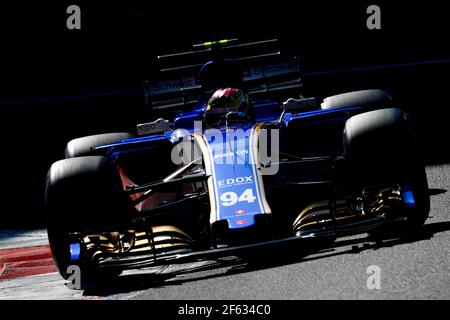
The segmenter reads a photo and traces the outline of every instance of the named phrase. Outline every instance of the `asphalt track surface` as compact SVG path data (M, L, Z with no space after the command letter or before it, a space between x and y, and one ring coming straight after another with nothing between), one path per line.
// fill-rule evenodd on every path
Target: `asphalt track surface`
M366 234L339 239L332 248L307 255L301 254L294 248L282 253L266 252L262 263L250 264L243 260L231 258L220 263L212 261L152 268L126 272L114 280L97 284L85 290L69 290L49 262L47 242L45 230L22 233L0 232L0 300L5 299L217 299L416 299L450 299L450 179L450 164L441 164L426 167L431 197L431 212L422 233L414 238L402 238L394 235L379 239L369 238ZM368 266L378 266L380 270L380 289L368 289L367 282L372 273L368 273Z

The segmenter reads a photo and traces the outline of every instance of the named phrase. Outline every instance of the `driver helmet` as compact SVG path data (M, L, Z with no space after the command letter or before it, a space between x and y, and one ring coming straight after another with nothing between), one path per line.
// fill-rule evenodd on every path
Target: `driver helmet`
M207 104L204 116L204 119L207 126L212 126L218 124L223 117L230 112L239 112L248 113L249 103L249 97L243 90L235 88L226 88L222 89L219 89L215 91L209 100Z

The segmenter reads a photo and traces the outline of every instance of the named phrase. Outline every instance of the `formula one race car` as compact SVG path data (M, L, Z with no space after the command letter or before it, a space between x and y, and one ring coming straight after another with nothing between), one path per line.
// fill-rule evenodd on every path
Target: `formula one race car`
M135 268L244 255L252 249L298 241L298 247L317 239L333 240L341 236L374 231L393 221L401 221L400 226L411 232L418 230L428 217L429 201L426 173L418 152L410 116L396 106L387 92L379 89L358 91L331 96L320 101L314 98L301 98L299 94L301 85L299 64L295 58L286 58L278 52L266 52L277 40L268 40L249 43L236 43L232 41L214 41L190 52L159 56L162 63L190 60L185 65L164 67L159 79L148 81L145 89L150 112L164 112L168 120L160 118L137 126L137 133L108 133L74 139L67 144L65 159L55 162L49 170L46 183L46 205L48 220L48 235L55 262L61 275L67 279L69 266L77 265L88 278ZM194 60L209 54L210 60L205 64L197 64ZM241 57L256 47L260 54Z

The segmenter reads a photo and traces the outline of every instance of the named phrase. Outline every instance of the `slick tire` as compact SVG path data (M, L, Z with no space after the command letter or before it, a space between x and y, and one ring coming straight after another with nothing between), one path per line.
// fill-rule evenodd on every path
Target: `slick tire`
M325 98L321 106L321 110L337 109L347 107L362 107L366 110L371 110L384 108L388 107L392 105L392 99L388 92L384 90L378 89L372 89L370 90L364 90L345 93L332 96Z
M45 201L48 238L57 269L64 279L68 278L67 269L69 265L78 265L82 271L89 271L89 262L82 261L81 255L78 260L71 257L71 243L79 243L81 234L87 231L105 228L119 229L128 223L132 207L128 196L120 192L119 178L114 166L107 158L100 156L89 156L61 160L52 164L46 178Z
M408 230L414 231L421 227L429 215L430 203L427 179L424 165L417 148L415 136L411 120L408 114L397 108L391 108L366 112L352 117L346 121L343 136L345 166L344 177L351 187L361 188L365 186L387 183L398 183L408 195L411 200L405 214L407 218L406 226Z
M110 133L94 135L82 137L74 139L67 143L65 151L65 158L71 158L83 156L94 155L94 149L99 146L118 142L129 139L134 138L133 134L125 132L118 133Z

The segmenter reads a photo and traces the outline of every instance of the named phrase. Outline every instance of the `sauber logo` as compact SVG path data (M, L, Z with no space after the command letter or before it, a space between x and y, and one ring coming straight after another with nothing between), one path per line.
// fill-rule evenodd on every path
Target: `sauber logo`
M241 209L237 210L235 210L234 213L238 215L243 214L246 212L245 210Z
M249 183L253 183L253 177L251 176L247 176L243 177L233 178L221 180L218 181L218 186L221 187L229 185L240 184Z
M155 94L169 92L174 92L182 89L191 88L195 87L197 85L195 77L187 77L180 79L170 79L170 80L150 82L148 90L150 94Z
M242 151L229 152L220 154L216 154L214 155L214 159L222 158L227 157L231 157L235 156L244 155L248 154L250 152L247 150L240 150Z
M242 225L247 223L247 220L245 219L242 219L234 221L237 223L235 224Z

